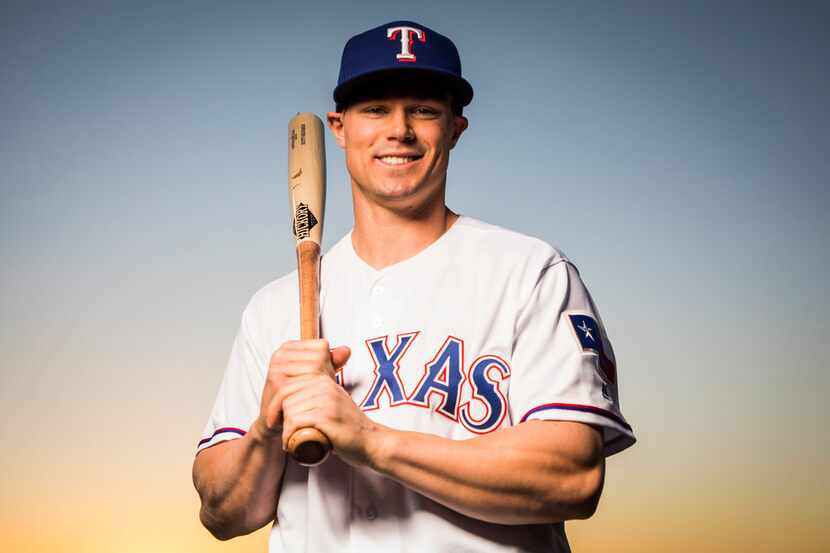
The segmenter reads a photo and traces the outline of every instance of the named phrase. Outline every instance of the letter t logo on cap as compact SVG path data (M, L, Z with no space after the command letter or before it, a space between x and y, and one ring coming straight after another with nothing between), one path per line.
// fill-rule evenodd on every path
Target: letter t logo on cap
M387 29L387 38L390 40L396 40L400 32L401 52L395 56L401 62L416 62L416 57L412 51L413 41L413 33L422 43L426 43L426 35L424 31L417 28L405 26L392 27Z

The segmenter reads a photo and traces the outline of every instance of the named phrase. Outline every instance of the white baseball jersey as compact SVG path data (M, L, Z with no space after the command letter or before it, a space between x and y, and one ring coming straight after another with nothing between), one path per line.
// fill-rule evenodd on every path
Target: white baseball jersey
M332 346L349 345L353 354L336 377L371 419L397 429L429 433L460 441L532 419L582 421L602 428L606 456L634 444L633 432L619 410L614 354L593 303L574 266L558 251L539 240L461 216L441 238L411 258L377 271L356 256L349 234L323 256L321 284L321 330ZM569 552L563 524L502 526L464 516L366 468L352 468L333 455L322 465L308 470L289 459L270 541L270 553L345 551L364 553L417 552ZM259 414L261 395L271 354L285 341L299 337L297 272L270 283L255 294L246 309L216 401L198 449L243 435Z

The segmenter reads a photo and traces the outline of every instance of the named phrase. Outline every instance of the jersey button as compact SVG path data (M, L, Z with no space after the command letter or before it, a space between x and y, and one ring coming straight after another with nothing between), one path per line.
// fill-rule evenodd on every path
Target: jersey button
M374 296L378 296L382 295L384 291L384 287L381 285L377 285L372 288L372 295Z
M378 329L382 326L383 322L380 316L375 314L372 318L372 324L373 328Z
M373 506L369 506L366 510L366 516L368 520L374 520L377 518L377 514L378 514L376 510Z

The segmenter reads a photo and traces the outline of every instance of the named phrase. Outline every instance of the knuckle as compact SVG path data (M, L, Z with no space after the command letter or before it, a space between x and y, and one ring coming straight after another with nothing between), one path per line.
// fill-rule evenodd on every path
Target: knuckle
M285 398L285 391L281 389L274 393L272 397L271 403L275 408L280 409L282 408Z
M288 357L291 350L290 342L285 342L276 350L272 354L269 362L269 366L273 366L278 365L285 361Z
M271 386L273 389L278 390L281 386L284 380L284 378L281 373L282 372L276 371L269 371L267 378L267 384Z
M309 340L309 345L311 349L318 353L323 352L329 352L329 343L327 339L317 339L315 340Z

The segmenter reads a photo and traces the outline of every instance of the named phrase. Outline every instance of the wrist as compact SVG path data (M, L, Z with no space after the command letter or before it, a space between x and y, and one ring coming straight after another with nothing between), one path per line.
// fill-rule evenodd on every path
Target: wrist
M388 473L393 454L399 446L402 432L379 424L376 424L369 436L367 445L368 463L369 467L378 472L384 474Z
M256 445L265 447L276 446L281 449L282 425L275 429L269 429L265 421L264 417L260 416L254 421L249 429L248 435Z

